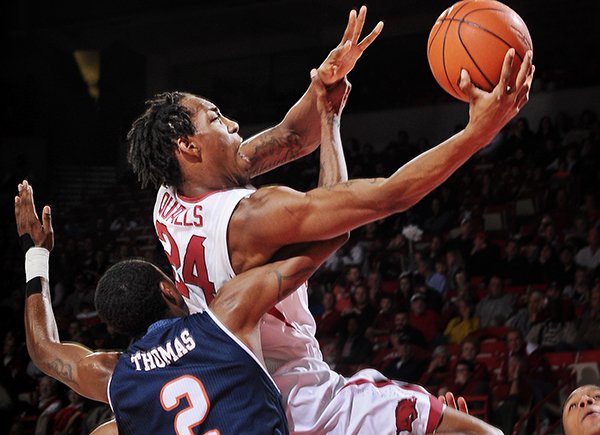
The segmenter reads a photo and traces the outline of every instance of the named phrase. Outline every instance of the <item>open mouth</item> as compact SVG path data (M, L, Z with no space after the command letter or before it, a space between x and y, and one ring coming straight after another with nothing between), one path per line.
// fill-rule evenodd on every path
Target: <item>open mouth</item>
M600 410L588 410L590 411L586 412L582 419L582 421L586 420L588 417L592 417L593 418L595 416L600 417Z

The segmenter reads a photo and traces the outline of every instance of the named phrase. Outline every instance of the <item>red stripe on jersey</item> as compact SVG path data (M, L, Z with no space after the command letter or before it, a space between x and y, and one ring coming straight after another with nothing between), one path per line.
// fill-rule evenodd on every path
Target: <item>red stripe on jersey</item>
M382 388L390 385L399 386L390 380L387 380L375 382L370 380L364 379L357 379L359 380L349 382L344 385L340 390L340 391L345 388L352 385L362 385L368 383L373 385L378 388Z
M426 430L426 433L434 433L438 426L440 422L444 408L444 404L434 396L429 394L430 408L428 422Z
M279 320L283 322L287 327L293 328L293 327L286 319L282 312L277 309L276 307L272 307L267 313L275 317Z

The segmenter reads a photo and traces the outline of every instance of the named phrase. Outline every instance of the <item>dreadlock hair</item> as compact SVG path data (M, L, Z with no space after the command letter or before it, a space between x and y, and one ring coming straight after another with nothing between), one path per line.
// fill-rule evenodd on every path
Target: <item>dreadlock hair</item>
M151 324L165 317L168 307L161 295L160 284L166 277L150 262L139 259L128 259L115 264L106 271L99 281L95 293L95 304L100 318L118 332L134 337L143 335Z
M144 189L150 183L156 188L162 185L178 186L182 178L180 169L174 153L177 138L195 134L189 111L179 103L187 94L180 92L165 92L155 96L146 102L146 111L134 121L130 130L127 135L129 146L128 160Z

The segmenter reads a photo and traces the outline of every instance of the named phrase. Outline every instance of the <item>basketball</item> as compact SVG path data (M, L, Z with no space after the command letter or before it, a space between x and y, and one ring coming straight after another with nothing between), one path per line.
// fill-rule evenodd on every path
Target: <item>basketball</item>
M532 42L526 24L516 12L502 3L492 0L465 0L456 3L444 11L436 21L429 35L427 51L429 65L435 79L444 90L457 99L468 102L469 98L459 89L460 73L462 68L468 71L472 81L478 87L489 92L496 86L499 81L505 54L511 47L515 49L515 57L513 63L513 78L517 74L526 52L532 48Z

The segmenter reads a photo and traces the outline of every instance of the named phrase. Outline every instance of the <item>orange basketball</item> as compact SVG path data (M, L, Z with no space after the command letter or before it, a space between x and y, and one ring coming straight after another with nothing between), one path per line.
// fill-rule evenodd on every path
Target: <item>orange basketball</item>
M532 41L526 25L519 15L506 5L495 0L464 0L456 3L444 11L436 21L429 35L427 52L430 68L436 80L443 89L456 98L468 102L468 97L459 89L460 74L462 67L469 72L472 82L481 89L490 91L498 84L505 54L510 47L515 48L516 53L512 70L516 74L527 50L532 49Z

